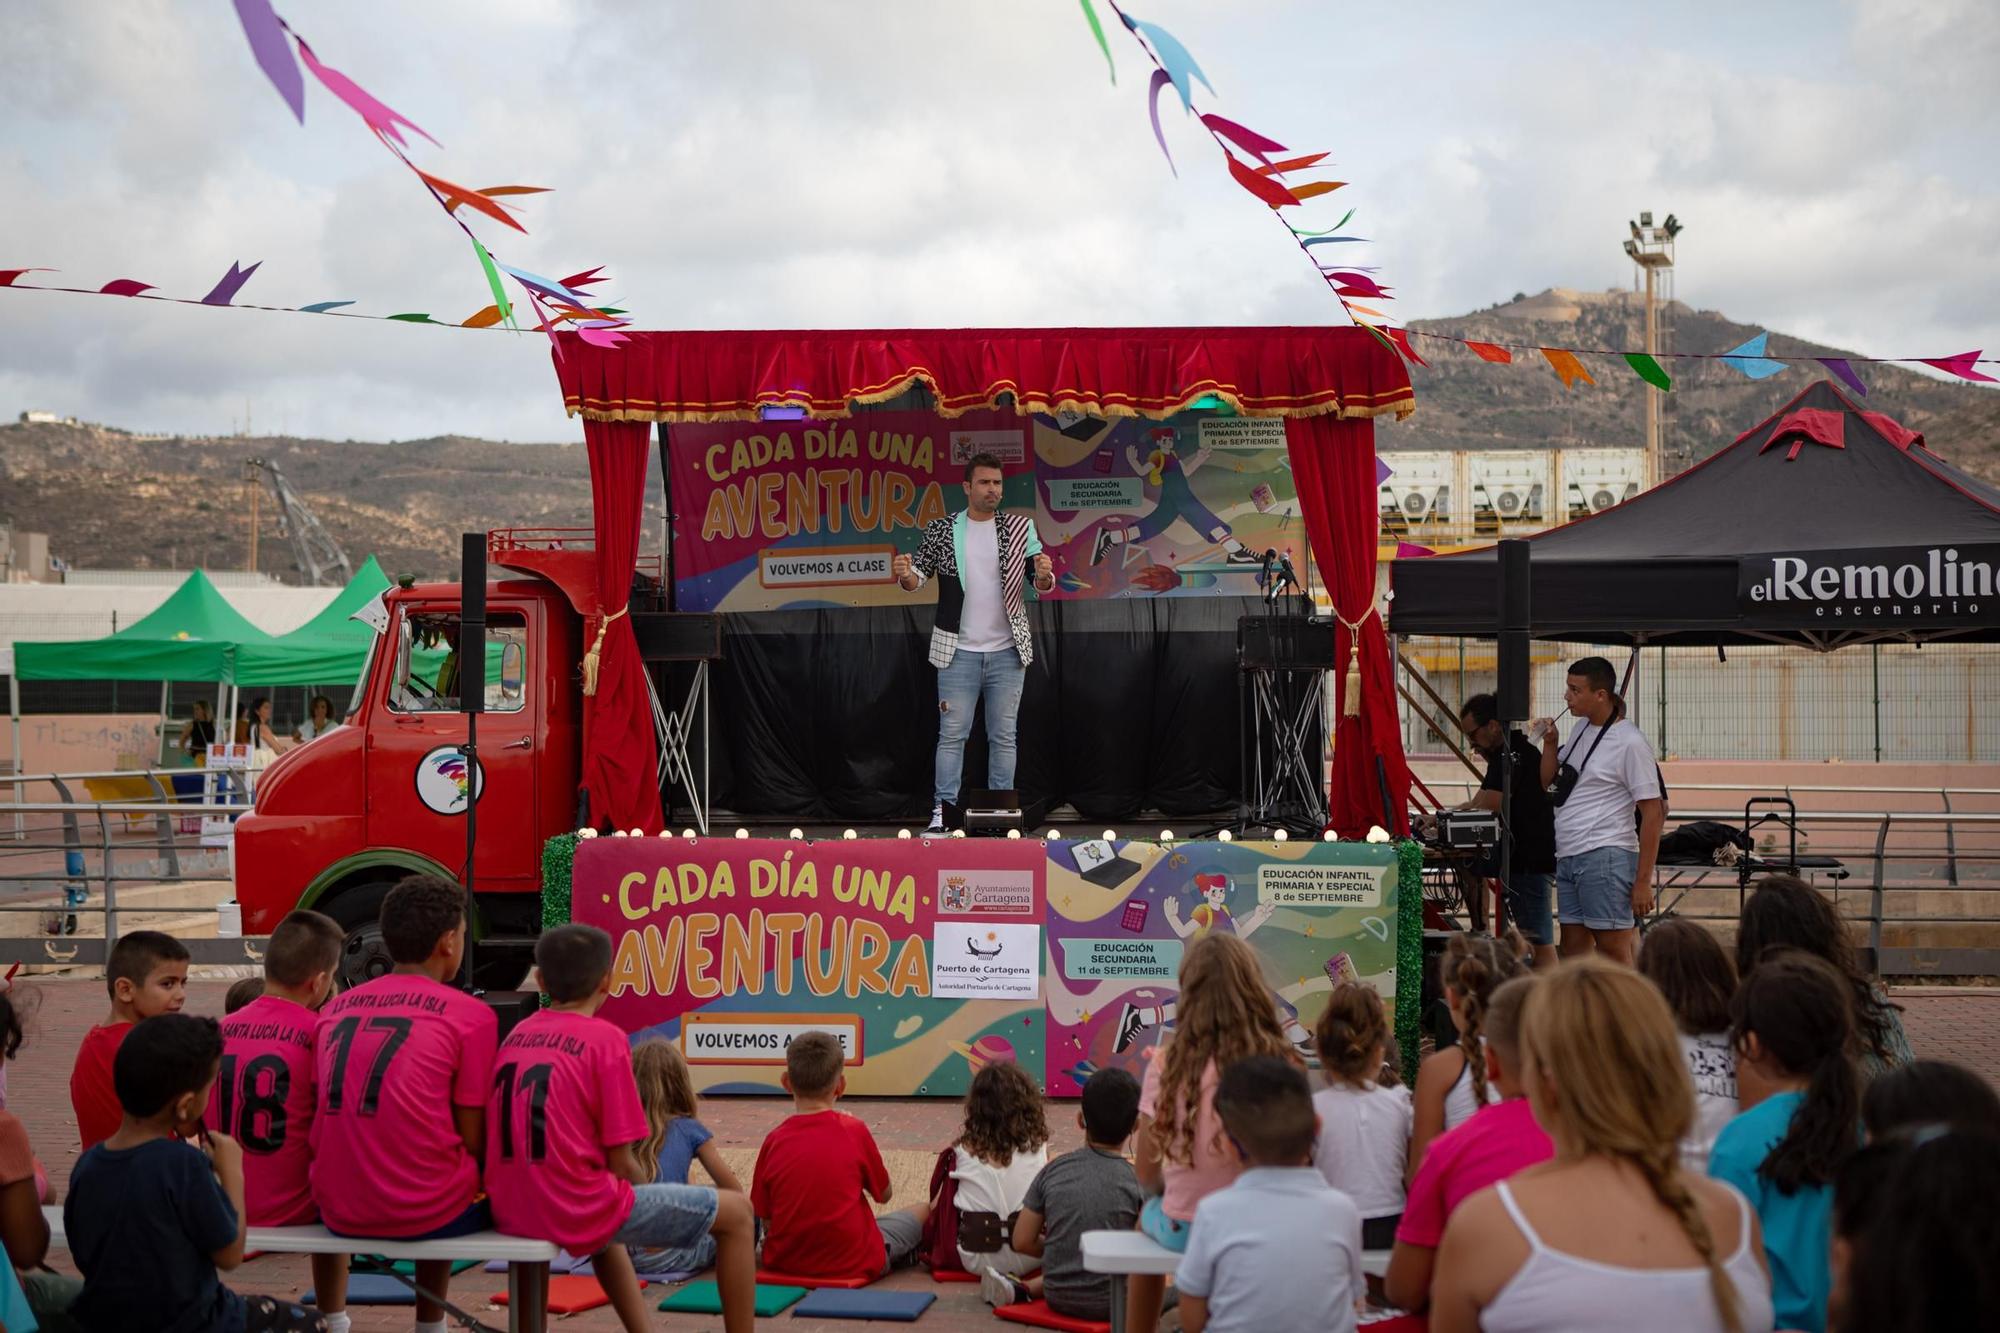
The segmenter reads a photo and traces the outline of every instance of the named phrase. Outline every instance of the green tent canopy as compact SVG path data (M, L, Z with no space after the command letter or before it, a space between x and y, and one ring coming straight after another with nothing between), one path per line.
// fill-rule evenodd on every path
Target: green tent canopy
M14 675L20 680L127 680L207 682L230 682L236 654L244 647L262 647L275 641L230 605L203 571L196 569L159 607L127 628L100 639L77 642L17 642L14 647Z
M236 653L233 679L237 684L250 686L346 684L360 678L377 635L372 627L351 617L392 585L373 556L369 557L342 591L321 612L295 630L257 644L246 644Z

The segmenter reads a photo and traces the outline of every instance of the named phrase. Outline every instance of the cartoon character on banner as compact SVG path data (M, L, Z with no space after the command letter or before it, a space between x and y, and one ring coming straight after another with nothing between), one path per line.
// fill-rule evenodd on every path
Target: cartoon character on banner
M1094 541L1090 564L1099 565L1112 547L1121 547L1131 542L1144 543L1165 533L1177 520L1186 525L1200 541L1223 546L1228 564L1258 566L1263 558L1234 537L1232 527L1199 501L1187 480L1209 460L1212 451L1204 446L1183 463L1179 453L1176 432L1172 427L1158 427L1150 432L1150 451L1143 461L1135 444L1126 445L1127 464L1158 493L1152 512L1133 525L1101 527Z
M1195 939L1214 931L1227 932L1245 940L1268 920L1276 909L1275 904L1259 904L1238 921L1227 905L1232 886L1229 876L1217 870L1195 873L1191 882L1199 901L1184 921L1178 899L1169 897L1163 907L1169 927L1183 940ZM1113 1053L1124 1053L1147 1030L1172 1024L1177 1012L1176 1001L1154 1006L1123 1005L1115 1030ZM1296 1008L1273 988L1273 997L1288 1040L1307 1059L1314 1055L1313 1039L1301 1023Z

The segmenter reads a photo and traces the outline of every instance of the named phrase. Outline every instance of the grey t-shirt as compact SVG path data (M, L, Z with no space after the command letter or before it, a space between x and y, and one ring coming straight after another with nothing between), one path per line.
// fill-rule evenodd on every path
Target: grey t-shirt
M1117 1154L1086 1146L1051 1160L1033 1180L1022 1205L1044 1218L1043 1295L1054 1312L1076 1319L1103 1320L1109 1318L1110 1276L1088 1272L1082 1265L1081 1236L1089 1230L1131 1230L1144 1199L1131 1164Z

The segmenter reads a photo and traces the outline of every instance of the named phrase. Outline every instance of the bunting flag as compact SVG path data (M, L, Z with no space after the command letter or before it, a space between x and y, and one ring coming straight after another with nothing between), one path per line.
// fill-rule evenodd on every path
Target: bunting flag
M1413 350L1403 329L1396 327L1388 327L1383 330L1404 358L1417 365L1428 367L1428 363Z
M1654 356L1641 352L1626 352L1621 354L1627 363L1641 378L1664 393L1672 390L1672 380Z
M1503 364L1511 363L1513 359L1511 352L1504 347L1491 343L1468 340L1465 345L1484 361Z
M1944 358L1918 358L1925 364L1970 381L1991 383L2000 382L1993 377L1978 371L1974 368L1980 357L1980 350L1975 350Z
M1815 358L1816 361L1859 395L1866 396L1868 392L1867 386L1852 368L1847 358Z
M1750 379L1760 380L1781 372L1787 367L1785 362L1769 358L1765 354L1769 334L1765 331L1761 331L1723 356L1724 362Z
M1111 83L1116 86L1116 65L1105 32L1090 0L1080 0L1084 15L1109 68Z
M263 261L259 261L242 270L236 263L232 263L228 272L219 280L211 291L201 299L201 304L227 306L260 266Z
M1569 350L1543 347L1539 349L1545 359L1562 381L1566 390L1578 382L1594 385L1595 381L1575 355Z

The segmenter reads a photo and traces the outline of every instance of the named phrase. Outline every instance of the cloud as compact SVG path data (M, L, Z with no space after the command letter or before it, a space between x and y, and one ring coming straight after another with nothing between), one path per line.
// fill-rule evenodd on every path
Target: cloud
M1073 6L656 5L362 0L341 7L287 8L320 53L440 139L417 162L455 182L554 186L520 202L528 237L487 225L480 232L501 259L550 274L602 263L643 328L1275 323L1338 321L1339 311L1280 228L1222 172L1206 137L1169 107L1164 124L1182 174L1169 174L1147 129L1138 50L1115 30L1116 88ZM1937 354L1983 344L2000 279L1977 251L2000 222L2000 202L1976 152L1994 130L2000 13L1976 4L1859 0L1843 12L1810 6L1594 14L1587 28L1566 11L1361 11L1273 1L1220 8L1157 0L1145 14L1183 37L1222 92L1213 107L1301 149L1328 149L1340 179L1326 222L1353 206L1369 252L1405 318L1456 313L1541 286L1622 284L1624 220L1646 206L1683 217L1679 295L1738 317L1870 352ZM292 304L335 298L461 320L489 300L463 237L344 107L310 84L305 127L295 125L249 59L228 6L136 6L25 0L0 51L0 196L9 200L7 264L54 263L75 286L131 275L197 297L234 261L265 261L241 299ZM512 439L570 439L541 338L12 293L0 295L0 413L39 406L153 430L222 431L250 405L258 421L337 438L410 438L455 431Z

